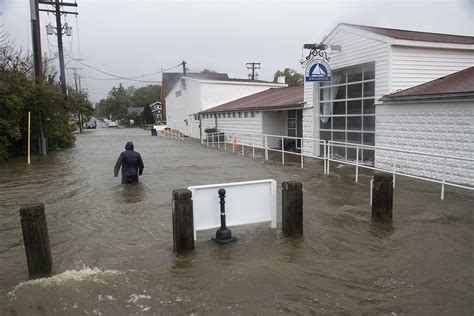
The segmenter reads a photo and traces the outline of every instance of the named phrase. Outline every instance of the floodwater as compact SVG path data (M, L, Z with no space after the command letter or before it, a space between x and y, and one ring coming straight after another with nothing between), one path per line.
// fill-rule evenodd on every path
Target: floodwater
M257 158L204 147L193 139L179 140L148 136L148 132L137 129L98 129L79 135L75 148L35 158L28 167L24 158L11 160L0 167L2 178L0 187L0 315L65 315L242 314L433 314L472 315L474 311L474 195L467 191L448 189L444 202L439 199L439 186L398 177L394 197L394 220L392 225L373 224L370 219L368 174L362 175L359 184L354 183L354 168L331 165L331 176L323 175L321 162L306 160L304 169L300 169L299 160L281 167L278 154L266 163L260 154ZM287 238L281 235L280 208L277 230L263 224L233 228L237 243L222 246L210 241L214 231L201 233L194 252L184 256L175 256L172 251L171 190L193 185L262 179L275 178L280 189L282 180L303 181L304 197L304 238ZM20 204L36 201L45 202L54 264L54 277L29 281L18 213ZM139 184L124 186L113 175L113 165L127 140L132 140L145 161L145 172Z

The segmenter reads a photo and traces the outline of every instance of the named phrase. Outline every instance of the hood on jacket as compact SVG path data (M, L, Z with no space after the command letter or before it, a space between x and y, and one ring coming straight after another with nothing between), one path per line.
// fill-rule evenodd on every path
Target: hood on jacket
M132 142L130 141L126 143L125 148L128 152L129 150L132 151L134 150L134 146Z

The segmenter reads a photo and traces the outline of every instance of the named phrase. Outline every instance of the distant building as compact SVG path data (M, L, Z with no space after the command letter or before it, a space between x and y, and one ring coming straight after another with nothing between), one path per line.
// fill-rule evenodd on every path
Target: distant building
M166 97L179 80L185 75L182 72L174 73L167 72L162 74L162 87L161 92L162 112L162 116L165 120L167 116L166 113ZM229 76L225 73L209 73L186 73L187 77L199 79L199 78L206 79L227 79Z
M162 103L159 101L157 101L149 105L152 111L154 119L158 121L163 121L162 110Z
M225 78L221 79L199 79L187 76L181 78L170 91L166 97L167 108L166 113L167 118L166 120L168 127L178 130L191 137L200 138L203 131L201 128L199 113L212 107L272 88L280 88L288 86L283 84L254 80Z

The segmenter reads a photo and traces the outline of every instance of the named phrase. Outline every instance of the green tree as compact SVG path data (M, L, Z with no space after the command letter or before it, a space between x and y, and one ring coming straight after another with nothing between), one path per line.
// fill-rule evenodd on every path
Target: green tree
M42 122L44 129L45 135L48 140L48 146L51 148L64 148L72 146L74 144L75 140L73 133L76 128L74 124L69 121L69 116L73 109L70 102L66 100L60 87L56 84L42 83L36 83L26 99L26 110L31 111L34 118L36 113L42 112L43 121ZM23 142L24 150L26 149L25 143ZM26 123L21 125L26 127Z
M216 71L209 69L205 68L207 69L202 70L201 73L204 74L213 74L217 73Z
M11 154L15 145L22 139L21 119L25 112L26 98L32 86L32 82L28 80L28 79L24 73L17 71L7 70L0 68L0 152L0 161L6 160Z
M131 99L126 90L120 82L118 87L113 86L107 98L100 100L96 106L96 110L99 116L110 118L110 117L115 120L124 118L127 113L127 109L131 104Z
M38 141L34 135L38 135L40 116L44 133L50 147L67 147L72 145L75 140L73 133L75 126L69 122L70 114L78 110L90 114L92 109L86 98L76 102L71 99L66 100L59 86L56 82L54 68L48 65L49 59L45 58L43 62L46 80L34 82L32 57L16 50L13 43L9 42L7 38L2 35L0 27L0 162L12 155L24 155L27 151L28 111L31 113L32 141L32 149L37 148Z
M131 97L131 102L132 106L137 107L145 107L145 105L149 105L153 103L154 102L159 101L161 96L161 86L159 85L150 85L136 89L132 96Z
M149 105L145 105L144 108L143 115L143 119L145 124L152 124L155 122L152 111Z
M274 75L274 82L277 82L277 78L280 76L285 76L285 80L289 87L290 86L300 86L304 84L304 79L303 75L297 72L294 69L286 68L282 71L278 70Z
M128 96L131 97L132 97L135 92L137 89L136 87L132 85L133 86L130 86L125 89Z
M68 93L67 104L71 113L75 115L77 121L80 122L80 115L82 116L82 120L85 121L91 116L94 110L90 102L87 98L87 96L81 93L77 93L74 89L68 87Z

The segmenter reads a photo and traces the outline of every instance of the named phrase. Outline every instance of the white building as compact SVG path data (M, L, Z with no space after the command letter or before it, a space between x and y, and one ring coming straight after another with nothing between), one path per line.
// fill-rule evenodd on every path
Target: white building
M262 81L238 79L221 79L215 80L198 78L182 77L174 86L166 96L166 114L168 127L179 130L186 135L200 139L201 131L201 126L198 113L209 108L249 95L263 91L272 88L278 88L285 87L288 85Z
M208 128L214 128L221 132L225 133L228 137L234 134L238 138L237 142L261 147L265 145L262 136L252 134L280 135L285 136L302 137L303 86L297 86L295 87L273 88L225 103L201 112L200 114L204 131ZM268 147L273 148L281 148L281 139L274 137L268 137ZM286 149L291 149L298 150L300 142L293 140L287 140L284 145Z
M472 101L445 99L427 104L427 100L411 103L396 97L395 92L422 84L467 68L474 65L474 37L409 31L347 24L342 23L337 26L324 41L327 46L337 48L331 50L329 63L332 70L332 81L327 83L305 82L305 109L303 113L303 136L336 141L422 151L433 153L455 155L463 157L474 157L474 121ZM409 173L440 178L442 164L438 164L434 167L429 161L412 161ZM387 154L363 149L360 159L367 161L374 161L376 166L388 166ZM340 147L335 149L335 155L347 159L355 159L356 149ZM305 153L319 154L319 149L306 143L303 149ZM471 185L473 181L472 166L467 174ZM451 175L459 182L466 183L466 178ZM410 160L409 156L398 159ZM442 90L432 95L442 94Z
M329 61L332 71L332 82L325 83L305 82L303 121L303 136L352 143L360 143L370 145L378 145L383 144L390 147L400 146L400 142L391 142L381 136L393 129L393 122L386 119L387 107L381 105L381 98L394 92L412 87L467 68L474 65L474 37L429 33L344 24L339 24L324 40L324 44L332 48ZM473 150L472 143L472 116L468 120L471 127L461 131L471 144L463 147L463 151L453 151L452 154L464 155L472 157ZM346 159L355 159L355 149L347 148L335 148L335 154ZM424 116L421 106L403 106L404 110L414 115ZM364 150L360 158L366 161L377 161L373 151ZM319 154L319 148L305 143L302 151L312 154ZM416 146L420 139L411 137L412 147ZM440 116L434 120L444 120L445 112L439 112ZM418 128L426 128L425 132L431 131L427 123ZM446 144L439 144L438 150L446 148ZM430 137L437 138L441 136L434 133ZM453 140L446 138L446 143ZM472 112L464 113L469 116Z
M383 103L377 106L376 127L376 145L382 147L388 147L421 152L474 159L474 66L444 77L410 88L390 94L382 98ZM446 163L444 170L446 181L458 183L474 185L474 162L470 161L447 158L425 157L421 161L417 155L403 153L396 156L397 167L407 173L432 178L441 178L443 171L442 165ZM376 166L390 169L394 159L394 154L383 150L376 150Z

